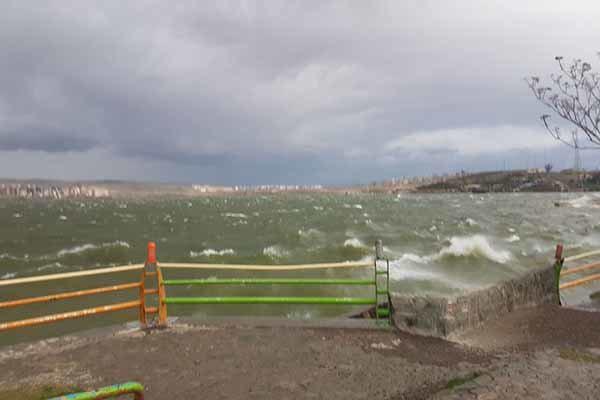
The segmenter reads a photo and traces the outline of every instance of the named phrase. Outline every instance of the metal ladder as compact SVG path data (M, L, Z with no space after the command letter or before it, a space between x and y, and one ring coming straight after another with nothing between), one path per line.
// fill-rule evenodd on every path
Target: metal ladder
M391 308L391 301L389 291L389 260L383 256L383 249L380 239L376 243L376 256L374 262L375 288L375 312L376 324L379 326L390 326L392 317ZM378 261L385 262L385 268L383 269L378 266Z

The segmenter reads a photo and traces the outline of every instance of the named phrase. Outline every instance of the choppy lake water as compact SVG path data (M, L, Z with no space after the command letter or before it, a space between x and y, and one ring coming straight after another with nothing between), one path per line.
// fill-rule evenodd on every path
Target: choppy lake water
M408 293L455 293L484 286L549 263L557 242L565 242L567 255L600 248L600 199L598 194L470 194L333 195L282 195L159 200L100 200L41 202L0 200L0 279L64 272L104 266L144 262L147 241L157 241L159 261L279 264L372 259L374 240L382 239L391 264L392 291ZM283 315L292 318L307 318L346 312L346 308L298 306L215 306L183 307L173 307L173 313L199 316L240 314ZM99 286L114 282L114 278L102 276L84 280L58 281L24 287L11 286L0 290L0 300ZM90 320L68 322L1 334L0 342L13 341L21 335L32 338L64 333L90 326ZM93 299L30 307L31 315L82 308L99 303ZM322 293L316 288L263 288L257 290L269 294L287 293L295 295ZM131 319L135 311L94 318L93 326ZM569 291L566 302L582 302L598 284ZM172 272L171 276L224 277L233 275L216 270L200 272ZM6 310L0 312L0 321L22 318L22 311ZM170 289L184 294L215 293L205 289L181 287ZM371 271L326 271L331 276L362 275ZM256 293L249 288L220 290L225 294ZM135 298L135 293L123 293L98 302L105 303L115 299ZM123 274L123 280L137 280L137 274Z

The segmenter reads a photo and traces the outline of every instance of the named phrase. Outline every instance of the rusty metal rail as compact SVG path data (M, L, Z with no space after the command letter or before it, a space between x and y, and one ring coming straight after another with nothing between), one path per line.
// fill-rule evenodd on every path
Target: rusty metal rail
M21 285L59 280L64 279L86 277L104 274L113 274L139 270L143 271L139 281L94 288L34 297L25 298L0 302L0 310L42 303L47 303L89 296L94 296L132 289L138 289L138 298L132 301L103 305L90 308L6 322L0 322L0 331L56 322L73 319L137 308L140 322L146 323L145 314L147 310L145 303L145 296L159 293L157 288L145 288L147 275L145 270L149 263L140 264L93 269L88 270L4 280L0 280L0 286Z
M125 302L86 309L56 314L10 322L0 323L0 331L37 325L61 321L69 319L80 318L98 314L119 311L139 307L141 301L137 300L135 301Z
M141 284L140 282L134 282L125 284L103 287L92 289L50 295L16 300L3 302L0 302L0 309L21 306L38 303L44 303L67 299L98 294L127 290L128 289L139 288Z
M555 258L556 260L557 282L564 276L585 272L589 272L600 268L600 262L595 262L579 266L564 269L563 267L565 262L570 262L589 257L600 255L600 250L596 250L569 257L562 258L563 247L560 243L557 247ZM571 288L586 284L595 281L600 280L600 274L595 274L558 284L559 290Z

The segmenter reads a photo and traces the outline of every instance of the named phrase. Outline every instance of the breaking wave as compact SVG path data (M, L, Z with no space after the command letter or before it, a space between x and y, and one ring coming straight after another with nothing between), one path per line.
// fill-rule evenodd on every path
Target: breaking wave
M355 238L350 238L344 241L344 247L364 248L365 246L359 239Z
M129 242L121 241L113 241L115 242L103 243L99 245L93 244L85 244L64 249L60 250L57 254L58 258L70 255L83 253L87 251L103 248L117 247L130 248Z
M486 237L479 235L459 237L451 237L449 245L441 249L437 254L421 256L413 253L405 253L398 259L391 261L390 277L397 280L402 279L430 279L439 277L437 274L423 269L425 265L451 257L482 257L499 264L504 264L511 260L512 257L510 251L495 249L491 246Z
M0 275L0 280L4 280L9 279L16 277L17 274L15 273L7 273L1 276Z
M433 259L441 259L447 257L456 257L477 256L485 258L497 263L504 264L512 259L510 251L494 249L490 244L486 237L482 235L472 235L474 236L456 237L451 237L449 246L443 248Z
M190 251L190 254L189 252L190 257L199 257L203 256L207 257L216 256L235 255L235 251L231 248L219 250L211 249L210 248L204 250L200 252Z

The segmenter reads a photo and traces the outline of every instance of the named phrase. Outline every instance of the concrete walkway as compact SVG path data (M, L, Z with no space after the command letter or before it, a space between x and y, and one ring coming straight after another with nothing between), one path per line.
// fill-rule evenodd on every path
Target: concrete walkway
M121 328L99 334L65 337L0 349L0 398L3 390L61 383L90 388L132 380L139 381L146 385L146 399L388 399L471 398L475 399L560 398L594 399L599 392L600 360L600 314L552 307L543 307L515 313L508 319L491 324L457 339L466 344L461 344L410 335L394 331L356 328L262 327L250 326L237 322L230 327L225 323L206 325L180 323L167 330L146 334L137 330ZM572 325L572 330L559 329L565 319L583 329L595 328L594 333L573 334L578 328ZM535 337L542 329L555 331L552 335ZM507 337L504 332L521 332Z

